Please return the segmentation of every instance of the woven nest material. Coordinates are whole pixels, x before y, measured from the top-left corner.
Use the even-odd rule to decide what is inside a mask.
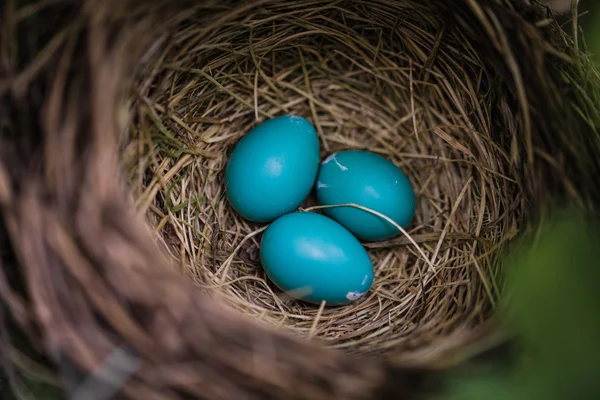
[[[496,251],[522,227],[526,201],[522,172],[511,166],[511,138],[516,132],[514,126],[496,127],[494,119],[513,120],[505,95],[486,102],[493,79],[469,44],[460,44],[460,33],[448,31],[413,5],[398,3],[268,3],[233,10],[209,9],[185,22],[151,64],[155,73],[141,81],[136,121],[129,146],[140,205],[150,209],[149,218],[160,240],[170,249],[176,264],[199,284],[215,290],[242,312],[275,327],[286,327],[304,337],[316,336],[333,347],[372,351],[421,347],[461,326],[480,322],[500,295]],[[345,149],[366,149],[385,156],[403,168],[414,185],[418,198],[416,217],[407,238],[367,244],[376,270],[375,286],[366,299],[345,307],[323,309],[284,298],[266,279],[258,258],[261,225],[249,224],[235,214],[224,196],[224,170],[231,147],[257,123],[285,113],[309,117],[318,131],[324,156]],[[211,18],[223,23],[206,25]]]
[[[553,200],[574,202],[594,211],[600,199],[600,189],[594,183],[600,172],[596,73],[544,6],[525,0],[446,1],[442,0],[200,2],[113,0],[34,4],[22,9],[5,8],[1,66],[0,203],[3,248],[0,293],[15,322],[54,364],[66,390],[82,395],[91,376],[95,393],[142,399],[203,398],[355,399],[417,395],[416,388],[432,369],[452,363],[491,315],[502,294],[501,257],[518,234],[535,226]],[[223,171],[233,145],[257,123],[285,113],[305,116],[316,126],[324,155],[344,149],[367,149],[389,158],[407,173],[418,195],[416,218],[404,236],[386,242],[366,243],[376,271],[374,287],[364,299],[343,307],[317,307],[287,298],[266,279],[257,255],[263,226],[249,223],[234,213],[224,197]],[[97,376],[108,368],[118,378],[107,383]]]

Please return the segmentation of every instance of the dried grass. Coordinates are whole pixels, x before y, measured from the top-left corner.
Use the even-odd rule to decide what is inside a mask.
[[[414,3],[392,2],[303,2],[292,4],[271,1],[245,10],[205,10],[175,32],[152,68],[154,74],[141,81],[135,94],[138,120],[127,150],[139,205],[146,211],[159,241],[163,243],[181,270],[202,287],[209,288],[239,310],[271,326],[284,327],[301,337],[318,337],[331,347],[372,352],[422,347],[461,328],[472,327],[485,321],[500,295],[501,280],[497,253],[517,234],[524,218],[522,175],[512,167],[506,145],[491,139],[496,115],[505,112],[505,99],[491,99],[490,90],[496,80],[457,31],[449,31]],[[367,149],[389,158],[407,173],[418,195],[416,218],[408,233],[414,245],[404,236],[387,242],[366,244],[375,267],[375,284],[365,299],[344,307],[320,308],[290,299],[267,281],[258,257],[260,234],[266,227],[249,223],[235,214],[224,197],[223,172],[231,149],[244,134],[263,120],[287,113],[305,116],[317,127],[323,155],[346,149]],[[207,17],[220,23],[206,25]],[[315,204],[312,196],[305,206]]]

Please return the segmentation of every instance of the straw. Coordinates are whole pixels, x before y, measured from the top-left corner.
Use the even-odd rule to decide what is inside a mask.
[[[510,165],[509,156],[487,135],[495,129],[487,116],[495,112],[482,99],[487,88],[467,80],[494,81],[457,31],[438,31],[439,22],[423,13],[419,29],[409,20],[397,20],[392,11],[422,12],[411,3],[386,2],[327,5],[311,2],[302,7],[272,3],[268,12],[256,7],[224,25],[205,26],[193,20],[175,34],[174,40],[183,45],[169,47],[156,59],[165,60],[154,80],[137,87],[166,89],[139,92],[153,111],[150,120],[138,129],[132,140],[155,144],[151,152],[138,155],[129,165],[145,165],[154,180],[138,189],[156,207],[148,211],[148,220],[157,228],[157,236],[191,280],[213,291],[240,311],[268,325],[285,328],[296,335],[308,338],[315,335],[330,346],[377,353],[392,346],[414,348],[427,345],[433,337],[441,337],[463,326],[476,325],[487,318],[499,291],[491,283],[497,274],[498,260],[490,248],[503,247],[503,233],[522,223],[523,203],[515,207],[515,199],[525,195],[519,185],[522,178]],[[365,298],[347,306],[323,309],[299,302],[282,293],[267,280],[259,260],[259,234],[266,226],[250,224],[234,213],[225,199],[223,173],[232,147],[255,125],[272,117],[289,114],[301,115],[314,123],[322,145],[322,157],[339,150],[364,149],[386,156],[406,172],[418,196],[416,218],[407,229],[397,226],[402,237],[384,244],[366,244],[377,274],[372,290]],[[182,165],[174,141],[216,157],[197,156]],[[464,47],[459,51],[440,45],[441,41]],[[316,205],[312,195],[302,207]],[[456,309],[464,310],[464,318],[456,319]],[[413,32],[402,41],[396,36]],[[417,243],[414,238],[434,238]],[[473,247],[473,241],[487,244]],[[201,34],[202,43],[194,41]]]

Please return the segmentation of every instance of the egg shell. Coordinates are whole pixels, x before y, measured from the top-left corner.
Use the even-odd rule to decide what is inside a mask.
[[[283,216],[272,223],[265,232],[262,239],[260,252],[262,263],[267,274],[273,283],[294,298],[317,304],[326,301],[327,305],[339,305],[346,304],[363,296],[369,289],[373,281],[373,267],[367,252],[361,244],[349,231],[333,220],[320,214],[304,212],[297,212]]]
[[[225,172],[226,192],[229,202],[238,213],[248,220],[259,222],[268,222],[297,208],[309,194],[314,184],[319,166],[319,142],[314,127],[306,119],[296,116],[283,116],[269,120],[258,125],[240,140],[231,155]]]
[[[317,195],[319,202],[323,205],[347,204],[352,203],[371,209],[385,215],[405,229],[410,223],[415,213],[415,195],[409,179],[399,168],[390,161],[381,156],[371,152],[350,150],[336,153],[324,160],[321,166],[317,180]],[[336,207],[323,210],[326,214],[340,223],[361,240],[368,241],[374,241],[390,239],[400,234],[399,230],[386,220],[367,211],[349,207]]]

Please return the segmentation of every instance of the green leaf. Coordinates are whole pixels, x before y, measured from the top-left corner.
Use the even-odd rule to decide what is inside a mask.
[[[505,264],[508,276],[505,306],[502,314],[506,324],[516,336],[522,350],[515,365],[510,370],[497,366],[484,375],[456,378],[452,389],[456,400],[533,399],[557,400],[561,399],[600,399],[600,275],[600,224],[573,212],[563,212],[542,227],[538,233],[523,241],[520,247]]]

